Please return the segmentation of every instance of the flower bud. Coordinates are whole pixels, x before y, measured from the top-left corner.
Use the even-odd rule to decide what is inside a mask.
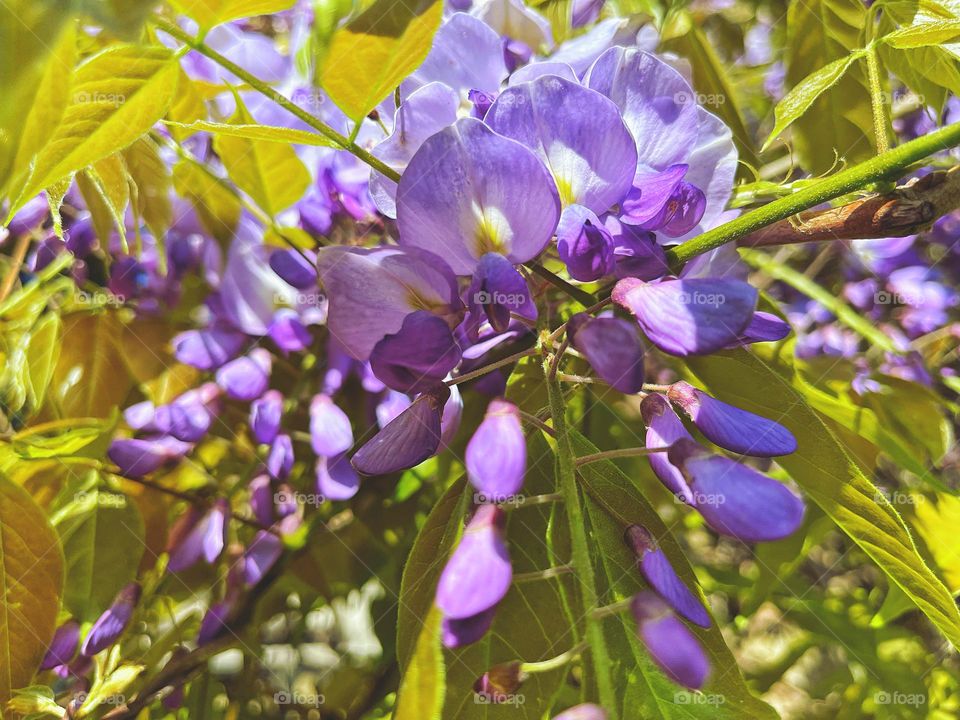
[[[482,696],[493,704],[509,701],[517,692],[527,676],[522,669],[522,664],[519,660],[493,666],[476,681],[473,687],[475,693]]]
[[[130,583],[119,592],[112,605],[94,623],[84,641],[81,651],[84,656],[92,657],[108,647],[118,640],[128,626],[141,596],[142,590],[138,583]]]
[[[695,636],[671,611],[665,602],[651,591],[643,591],[634,597],[631,603],[631,610],[638,624],[638,634],[656,664],[672,681],[691,689],[699,689],[705,683],[710,671],[709,661],[703,648]]]
[[[526,442],[518,408],[507,400],[494,399],[488,406],[485,417],[467,445],[465,460],[469,480],[477,490],[493,499],[515,495],[522,488],[527,461]]]

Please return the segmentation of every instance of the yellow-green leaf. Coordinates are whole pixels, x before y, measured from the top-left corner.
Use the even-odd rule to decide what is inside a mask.
[[[238,197],[218,178],[210,174],[206,168],[189,160],[182,160],[175,165],[172,172],[173,184],[177,194],[191,202],[205,229],[222,242],[228,242],[232,236],[241,215],[242,205]]]
[[[110,47],[88,60],[76,70],[69,104],[57,129],[38,154],[33,169],[26,169],[18,184],[19,194],[10,211],[11,216],[28,200],[71,173],[82,169],[128,146],[145,133],[164,115],[176,91],[178,67],[170,51],[162,47],[120,45]]]
[[[433,37],[441,20],[443,3],[438,0],[411,0],[407,2],[392,0],[376,0],[370,7],[334,34],[321,76],[321,84],[336,104],[353,120],[360,121],[399,85],[401,81],[421,64],[429,51]]]
[[[142,137],[122,153],[134,191],[133,206],[135,214],[143,219],[156,238],[162,238],[172,223],[173,211],[170,197],[171,183],[170,173],[166,164],[160,156],[156,143],[148,137]]]
[[[214,148],[234,183],[254,200],[261,209],[274,216],[300,199],[308,188],[311,180],[309,172],[290,145],[243,136],[220,134],[214,138]],[[230,123],[242,127],[254,126],[254,120],[237,96],[237,109]]]
[[[439,717],[443,706],[445,691],[445,668],[440,642],[440,627],[443,615],[435,605],[430,609],[417,639],[414,652],[406,669],[399,691],[393,720],[432,720]]]
[[[775,106],[775,126],[763,146],[764,150],[790,125],[807,113],[820,96],[838,82],[853,63],[862,56],[863,52],[857,52],[833,61],[810,75],[794,86]]]
[[[217,25],[239,19],[254,16],[271,14],[290,9],[294,4],[296,0],[172,0],[172,5],[180,12],[196,20],[202,29],[206,30]]]
[[[189,133],[200,131],[210,132],[215,134],[267,142],[329,147],[339,147],[324,136],[317,133],[288,128],[255,124],[222,123],[207,121],[196,121],[189,124],[171,121],[167,121],[168,125],[178,128]]]
[[[0,658],[0,709],[11,699],[13,690],[27,686],[37,669],[55,630],[63,584],[63,558],[58,538],[44,514],[26,491],[5,477],[0,475]]]
[[[907,26],[888,34],[882,38],[883,42],[895,48],[901,49],[934,46],[939,46],[945,43],[960,39],[960,20],[943,20]]]

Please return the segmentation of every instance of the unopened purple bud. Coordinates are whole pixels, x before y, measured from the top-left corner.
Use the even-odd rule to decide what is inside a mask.
[[[64,233],[66,246],[68,250],[78,258],[86,258],[93,250],[97,243],[96,236],[89,213],[84,213],[82,217],[74,221]]]
[[[496,99],[496,94],[490,93],[475,89],[468,91],[467,99],[474,105],[473,111],[474,117],[483,120],[487,112]]]
[[[467,305],[473,317],[481,318],[485,315],[495,332],[502,333],[507,330],[513,313],[533,321],[537,319],[537,310],[526,281],[510,261],[503,255],[491,252],[485,254],[480,258],[467,291]]]
[[[704,649],[694,635],[672,612],[665,602],[651,591],[643,591],[632,598],[631,608],[638,625],[638,634],[658,667],[675,682],[691,689],[702,688],[710,672],[710,664]]]
[[[375,345],[370,356],[370,365],[375,375],[388,387],[403,392],[416,392],[425,390],[438,384],[460,361],[460,350],[446,321],[429,311],[417,311],[407,316],[403,321],[401,329],[396,333],[385,337]]]
[[[592,211],[580,205],[572,205],[564,210],[557,228],[557,246],[560,257],[566,265],[570,276],[577,280],[584,282],[594,281],[612,273],[614,269],[614,247],[611,235]]]
[[[16,236],[28,233],[40,227],[48,217],[50,213],[49,203],[46,194],[40,194],[27,202],[13,217],[8,226],[11,233]]]
[[[274,493],[271,478],[267,475],[263,474],[255,477],[249,482],[250,503],[254,516],[260,525],[266,527],[272,525],[274,518]]]
[[[684,382],[677,382],[669,388],[668,398],[683,410],[705,437],[719,446],[734,452],[759,457],[772,457],[793,453],[797,448],[797,441],[791,432],[776,422],[725,403]]]
[[[267,390],[272,364],[272,359],[268,351],[262,348],[254,348],[247,355],[228,362],[217,370],[216,375],[217,384],[232,398],[243,401],[250,401],[262,395]]]
[[[442,623],[441,638],[443,646],[452,649],[462,647],[476,642],[484,637],[492,625],[496,611],[496,605],[476,615],[462,619],[444,618]]]
[[[522,663],[518,661],[507,662],[493,666],[476,681],[473,687],[474,692],[482,697],[488,702],[494,704],[510,702],[528,676],[522,671]]]
[[[111,606],[94,623],[84,641],[81,651],[84,656],[92,657],[116,642],[128,627],[141,596],[142,590],[138,583],[130,583],[119,592]]]
[[[450,392],[444,385],[416,398],[410,406],[383,428],[354,455],[351,462],[356,470],[365,475],[383,475],[401,471],[415,466],[437,453],[440,444],[442,411]]]
[[[312,398],[310,408],[310,431],[312,448],[317,455],[327,457],[337,455],[350,449],[353,445],[354,439],[350,419],[342,409],[336,405],[332,398],[324,394],[318,394]]]
[[[38,272],[42,270],[55,260],[58,255],[64,250],[64,242],[54,235],[46,238],[39,243],[35,251],[32,268],[34,272]]]
[[[229,503],[222,499],[217,501],[212,509],[204,515],[192,507],[189,512],[178,521],[171,532],[168,544],[169,558],[167,568],[170,572],[180,572],[187,569],[203,558],[211,565],[220,556],[225,545],[226,531],[226,519],[229,514]]]
[[[741,463],[713,453],[691,440],[682,439],[673,444],[668,454],[670,462],[681,469],[694,493],[694,506],[716,532],[734,537],[744,542],[761,542],[778,540],[790,535],[802,525],[805,510],[803,500],[785,485]]]
[[[299,253],[293,250],[277,250],[270,255],[269,263],[274,272],[290,285],[298,289],[304,290],[317,287],[318,281],[316,268],[305,258]]]
[[[703,605],[677,575],[670,562],[648,530],[638,525],[632,525],[626,529],[624,537],[627,544],[636,556],[639,569],[647,581],[668,604],[678,613],[692,622],[703,627],[709,627],[711,623],[710,617]]]
[[[607,714],[602,708],[594,704],[588,703],[575,706],[554,717],[553,720],[607,720]]]
[[[55,667],[68,664],[76,655],[79,646],[80,626],[75,620],[69,620],[57,629],[40,666],[40,670],[49,670]]]
[[[199,388],[188,391],[179,397],[169,406],[170,434],[179,440],[186,442],[197,442],[205,436],[210,428],[214,418],[220,411],[220,405],[219,401],[220,389],[213,383],[207,383]]]
[[[359,478],[345,453],[330,457],[320,456],[316,464],[317,490],[320,495],[329,500],[336,501],[347,500],[353,497],[359,489]]]
[[[272,444],[265,463],[267,470],[271,477],[281,480],[286,479],[293,467],[295,457],[291,438],[288,434],[282,433],[275,438]]]
[[[249,424],[254,437],[258,443],[267,444],[273,442],[279,432],[283,411],[283,396],[279,391],[270,389],[251,403]]]
[[[459,429],[462,417],[463,407],[463,401],[462,396],[457,385],[450,386],[450,395],[444,405],[441,420],[441,441],[440,445],[441,449],[447,448],[453,440]]]
[[[107,453],[110,460],[118,466],[120,474],[132,478],[140,478],[165,465],[179,461],[193,446],[169,436],[139,439],[131,438],[123,438],[112,441]]]
[[[294,310],[286,308],[276,312],[268,329],[269,336],[281,351],[285,353],[298,352],[304,350],[310,345],[311,339],[310,332],[301,321],[298,313]]]
[[[493,502],[518,494],[523,484],[527,458],[526,443],[518,407],[506,400],[494,399],[488,406],[485,417],[467,445],[465,461],[469,480],[478,491]]]
[[[583,312],[572,317],[568,324],[568,333],[575,348],[585,356],[599,376],[612,387],[627,394],[632,394],[640,391],[644,381],[644,352],[642,342],[637,332],[635,324],[621,318],[604,316],[592,318]]]
[[[197,646],[202,647],[207,645],[227,631],[235,611],[236,598],[232,596],[211,606],[203,617],[197,639]]]
[[[747,327],[732,347],[761,342],[774,342],[784,339],[790,332],[791,328],[789,324],[777,316],[763,311],[756,311]]]
[[[250,587],[258,584],[277,562],[283,553],[283,543],[277,535],[264,530],[257,533],[252,542],[243,555],[244,567],[244,577],[246,582]]]
[[[668,448],[678,440],[692,438],[666,398],[658,394],[649,394],[641,403],[641,413],[647,428],[645,444],[648,449]],[[648,454],[647,459],[656,476],[677,498],[688,504],[693,504],[693,494],[681,470],[672,464],[664,452]]]
[[[458,619],[469,618],[492,608],[503,599],[510,587],[512,579],[512,569],[503,534],[506,513],[496,505],[484,504],[477,507],[474,515],[465,529],[459,545],[451,556],[441,575],[437,588],[436,603],[446,617]]]
[[[173,339],[174,353],[178,361],[202,370],[213,370],[219,368],[237,355],[247,340],[247,335],[228,328],[211,327],[203,330],[192,330],[181,333]]]
[[[706,278],[665,279],[648,283],[634,278],[625,278],[618,282],[611,295],[614,302],[631,312],[650,341],[663,351],[678,356],[710,354],[724,348],[738,339],[749,324],[754,312],[758,295],[756,289],[743,281]]]

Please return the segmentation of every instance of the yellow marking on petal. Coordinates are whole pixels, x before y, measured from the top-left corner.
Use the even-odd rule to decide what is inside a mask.
[[[473,208],[475,219],[475,228],[473,240],[474,248],[474,254],[479,257],[487,253],[493,252],[506,255],[509,251],[510,242],[512,235],[508,220],[498,208],[483,208],[475,204]]]

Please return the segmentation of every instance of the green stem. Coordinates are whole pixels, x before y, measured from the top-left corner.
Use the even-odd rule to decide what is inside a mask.
[[[556,434],[559,482],[570,530],[573,560],[586,619],[586,639],[592,652],[592,664],[596,677],[600,703],[611,715],[612,720],[617,720],[616,710],[618,706],[610,673],[611,663],[601,622],[590,614],[598,605],[595,576],[589,546],[580,494],[577,484],[574,453],[566,428],[565,408],[562,389],[557,380],[550,377],[551,357],[548,353],[543,364],[553,425]]]
[[[565,667],[567,665],[588,649],[588,643],[581,643],[565,652],[553,658],[538,662],[523,663],[521,666],[521,671],[528,674],[532,674],[546,672]]]
[[[581,289],[545,268],[541,263],[533,261],[526,264],[535,273],[545,279],[552,284],[586,307],[590,307],[598,303],[597,299],[592,295]]]
[[[889,140],[887,132],[887,118],[885,110],[885,103],[881,80],[879,61],[876,48],[872,46],[867,49],[866,58],[871,98],[874,130],[878,154],[889,152]]]
[[[660,453],[669,451],[669,447],[648,448],[646,447],[636,447],[634,448],[627,448],[604,451],[576,458],[575,463],[576,467],[595,462],[618,458],[647,456],[651,454]]]
[[[896,176],[914,163],[938,152],[960,145],[960,123],[955,123],[937,131],[908,142],[864,162],[750,212],[694,238],[668,251],[667,256],[672,267],[677,270],[691,259],[795,214],[845,194],[861,189],[868,184]]]
[[[377,171],[395,182],[399,182],[400,174],[343,135],[321,121],[276,91],[268,84],[251,74],[235,63],[206,45],[201,41],[191,36],[176,25],[163,18],[155,17],[152,21],[158,28],[212,60],[235,75],[252,88],[273,101],[285,110],[291,113],[339,147],[350,152]]]

